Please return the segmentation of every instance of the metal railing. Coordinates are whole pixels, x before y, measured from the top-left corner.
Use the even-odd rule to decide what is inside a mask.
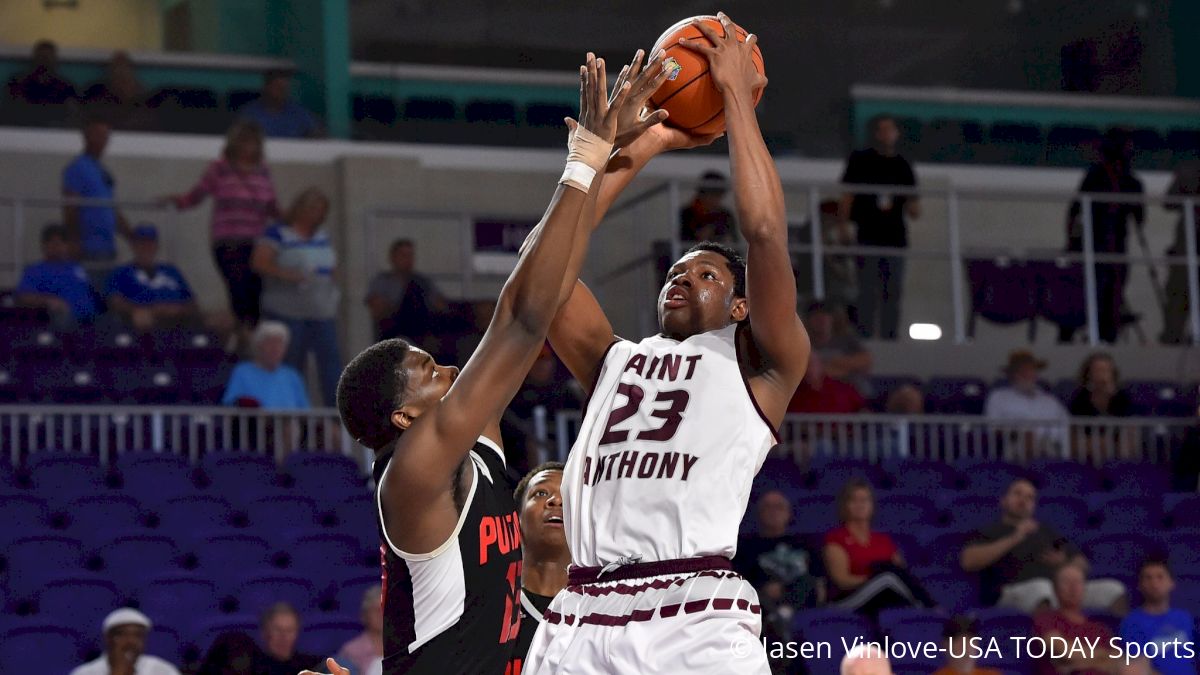
[[[924,461],[954,462],[978,460],[1024,463],[1037,459],[1056,459],[1099,465],[1113,461],[1128,461],[1168,465],[1185,448],[1189,429],[1200,429],[1195,419],[1119,418],[1073,418],[1067,421],[991,420],[981,416],[923,415],[909,416],[865,413],[848,415],[788,414],[780,430],[782,453],[803,465],[815,458],[860,459],[875,462],[896,458]],[[577,436],[581,420],[579,411],[557,411],[555,418],[558,459],[564,461]],[[1199,445],[1190,451],[1200,452]]]

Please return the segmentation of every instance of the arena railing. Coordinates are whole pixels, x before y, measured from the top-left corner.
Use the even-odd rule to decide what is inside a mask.
[[[946,462],[995,461],[1022,464],[1035,460],[1058,460],[1101,465],[1112,461],[1169,464],[1188,442],[1189,430],[1198,429],[1195,419],[1124,418],[1103,420],[1080,418],[1040,421],[992,420],[979,416],[925,415],[910,416],[866,413],[846,415],[787,414],[780,431],[782,441],[779,452],[804,466],[815,459],[857,459],[879,464],[890,459]],[[581,420],[579,411],[559,411],[555,416],[555,442],[559,460],[564,460],[578,433]]]

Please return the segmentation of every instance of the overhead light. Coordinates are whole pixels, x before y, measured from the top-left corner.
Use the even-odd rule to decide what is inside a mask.
[[[914,323],[909,326],[909,337],[914,340],[925,341],[934,341],[939,340],[942,336],[942,329],[937,324],[929,323]]]

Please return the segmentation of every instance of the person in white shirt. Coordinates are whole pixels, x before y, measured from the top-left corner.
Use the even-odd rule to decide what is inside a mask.
[[[120,608],[109,614],[102,623],[105,646],[105,651],[100,657],[73,670],[70,675],[180,675],[179,670],[172,664],[155,656],[144,654],[146,638],[152,627],[150,619],[139,611],[129,608]]]
[[[1005,455],[1012,459],[1055,452],[1069,453],[1068,440],[1069,415],[1064,405],[1051,394],[1040,387],[1038,382],[1039,374],[1046,366],[1046,362],[1036,358],[1031,351],[1017,350],[1011,353],[1004,371],[1008,377],[1009,385],[992,390],[986,400],[984,413],[987,419],[995,422],[1012,421],[1021,423],[1012,425],[992,425],[995,429],[1004,432],[1007,440]]]

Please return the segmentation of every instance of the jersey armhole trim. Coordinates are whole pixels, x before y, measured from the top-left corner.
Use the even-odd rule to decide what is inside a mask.
[[[454,529],[447,539],[433,551],[423,554],[414,554],[403,551],[393,544],[387,532],[387,526],[382,507],[382,486],[376,490],[376,504],[380,519],[382,535],[389,549],[401,559],[411,562],[419,562],[431,560],[439,556],[447,550],[451,545],[455,544],[466,519],[476,491],[479,479],[479,470],[475,465],[474,454],[473,450],[466,459],[472,466],[472,474],[471,485],[457,522]]]
[[[520,600],[522,605],[529,617],[533,619],[539,624],[543,623],[544,614],[540,611],[537,608],[527,596],[523,588],[520,594]]]
[[[740,377],[745,387],[746,392],[751,403],[760,418],[769,430],[776,445],[782,444],[782,440],[778,429],[771,422],[761,407],[753,391],[749,381],[741,367],[740,359],[741,355],[738,345],[737,335],[747,323],[739,323],[735,330],[733,344],[735,355]]]
[[[507,467],[505,453],[498,444],[486,436],[480,435],[477,440],[477,442],[489,448],[495,452],[501,463],[501,465]]]
[[[614,335],[614,338],[606,347],[599,362],[595,373],[592,378],[591,386],[583,403],[582,412],[582,417],[586,418],[588,407],[598,385],[608,356],[613,347],[624,340]]]

